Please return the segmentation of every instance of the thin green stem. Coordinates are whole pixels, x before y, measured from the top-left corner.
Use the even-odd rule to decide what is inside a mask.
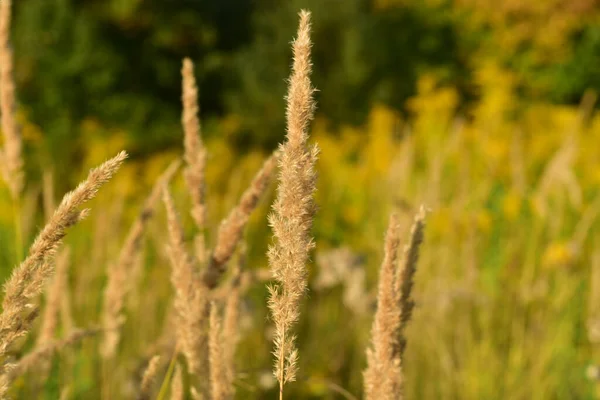
[[[176,348],[173,353],[169,366],[162,383],[156,400],[164,400],[167,392],[169,383],[173,374],[176,363],[178,350]]]

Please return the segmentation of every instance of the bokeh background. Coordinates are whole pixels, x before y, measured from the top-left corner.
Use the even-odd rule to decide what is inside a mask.
[[[19,120],[26,145],[27,187],[22,219],[26,238],[31,241],[44,219],[43,199],[59,197],[83,177],[87,169],[124,148],[132,155],[126,166],[93,204],[93,217],[75,229],[67,241],[73,251],[70,288],[76,325],[82,326],[98,321],[107,265],[114,261],[129,225],[158,174],[182,152],[180,67],[183,56],[195,61],[204,137],[209,150],[207,177],[210,230],[213,234],[264,159],[284,137],[286,85],[298,10],[305,7],[313,12],[313,62],[318,109],[311,135],[321,149],[314,235],[318,244],[311,265],[311,288],[299,328],[300,382],[290,386],[290,398],[343,398],[338,386],[360,398],[377,274],[389,211],[400,210],[406,234],[419,204],[431,209],[416,285],[417,309],[408,333],[406,387],[408,399],[595,399],[600,359],[600,191],[600,118],[595,97],[600,87],[600,3],[596,0],[289,0],[173,0],[14,0],[13,37]],[[142,366],[164,331],[171,290],[168,284],[169,266],[164,251],[165,218],[160,214],[151,225],[130,298],[119,367],[121,395],[127,399]],[[256,285],[245,294],[242,339],[239,346],[237,392],[240,399],[275,398],[274,383],[270,377],[270,335],[264,284]],[[57,398],[65,382],[73,382],[70,398],[99,398],[95,389],[102,377],[93,341],[68,360],[56,362],[52,378],[41,390],[22,383],[21,398]],[[248,269],[266,268],[265,254],[271,235],[266,220],[272,191],[247,227]],[[16,261],[12,210],[5,187],[0,194],[1,275],[5,278]],[[188,205],[180,177],[173,184],[183,216]]]

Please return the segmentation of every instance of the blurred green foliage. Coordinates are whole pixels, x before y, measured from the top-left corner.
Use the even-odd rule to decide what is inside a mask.
[[[181,1],[172,3],[129,1],[110,1],[30,0],[15,3],[14,38],[20,99],[37,124],[44,127],[54,153],[77,150],[68,144],[75,141],[81,120],[92,117],[104,125],[126,128],[134,137],[137,150],[141,152],[155,150],[175,140],[172,130],[179,114],[180,77],[179,72],[182,57],[188,56],[197,61],[203,108],[209,114],[223,113],[223,106],[219,99],[225,85],[224,79],[231,74],[222,68],[231,66],[224,59],[249,39],[249,2],[238,1],[206,2]]]
[[[224,135],[240,149],[255,147],[271,148],[282,139],[284,116],[279,112],[284,104],[285,79],[290,61],[289,41],[293,34],[298,9],[310,8],[314,15],[314,79],[318,94],[319,112],[335,124],[363,124],[371,106],[379,102],[402,112],[405,100],[416,93],[416,81],[422,73],[435,73],[439,80],[458,88],[464,110],[480,95],[472,73],[482,61],[492,59],[518,73],[524,95],[546,96],[556,102],[577,103],[586,88],[600,88],[599,67],[600,43],[595,2],[565,11],[556,6],[566,2],[551,1],[529,6],[507,0],[497,7],[472,0],[457,1],[307,0],[230,0],[214,1],[184,0],[165,2],[130,0],[24,0],[15,3],[13,28],[19,99],[29,119],[43,130],[49,152],[55,160],[77,162],[84,147],[80,134],[82,122],[91,119],[104,128],[103,135],[112,135],[115,128],[127,133],[129,150],[137,157],[179,144],[178,130],[181,58],[188,56],[195,60],[199,82],[203,119],[216,122],[228,117],[234,122],[224,132],[220,125],[207,123],[209,135]],[[565,14],[578,22],[557,24],[542,38],[540,22]],[[558,59],[546,55],[560,48]]]

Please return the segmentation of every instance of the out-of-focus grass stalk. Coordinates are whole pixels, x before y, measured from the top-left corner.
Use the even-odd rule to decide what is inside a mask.
[[[170,381],[173,375],[177,359],[178,349],[176,348],[173,353],[166,373],[157,396],[157,400],[164,400],[169,386]]]

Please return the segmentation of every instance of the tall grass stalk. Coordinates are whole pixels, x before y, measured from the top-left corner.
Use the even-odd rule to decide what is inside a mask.
[[[209,263],[203,273],[202,278],[206,286],[212,289],[217,286],[221,277],[226,271],[226,265],[234,253],[238,244],[242,238],[244,230],[252,213],[256,208],[260,199],[269,186],[276,169],[279,152],[276,151],[264,162],[262,167],[257,173],[248,187],[241,196],[239,203],[232,209],[227,217],[221,223],[217,235],[217,241],[214,250],[211,255]]]
[[[66,233],[67,229],[86,217],[89,210],[78,210],[80,206],[95,197],[100,187],[112,178],[127,156],[126,152],[122,152],[98,167],[90,171],[88,178],[72,191],[65,195],[61,203],[50,220],[42,230],[29,249],[29,255],[13,272],[5,285],[5,296],[3,302],[3,310],[0,316],[0,356],[5,356],[10,346],[19,338],[27,334],[33,321],[37,315],[38,309],[35,300],[54,271],[52,261],[57,249]]]
[[[293,44],[294,61],[287,94],[287,133],[285,143],[280,147],[281,155],[279,162],[280,171],[277,195],[269,221],[274,233],[275,243],[269,248],[268,257],[275,282],[270,288],[269,306],[275,326],[274,351],[274,374],[279,384],[279,398],[283,399],[284,384],[296,380],[298,352],[296,348],[293,327],[299,319],[300,303],[307,289],[307,274],[306,265],[310,251],[314,246],[310,233],[315,208],[312,197],[315,189],[316,177],[314,167],[318,152],[316,147],[308,147],[308,129],[314,113],[313,88],[310,81],[311,64],[310,55],[311,44],[310,37],[310,13],[302,10],[297,36]]]
[[[391,214],[385,240],[384,258],[380,271],[376,314],[373,320],[371,346],[367,351],[367,368],[364,373],[365,399],[370,400],[397,400],[403,398],[403,354],[406,346],[405,331],[406,326],[411,317],[414,304],[411,294],[419,252],[419,247],[423,239],[423,234],[425,211],[422,206],[413,223],[409,245],[405,246],[402,261],[398,264],[398,248],[400,243],[398,218],[396,214]]]
[[[0,153],[2,173],[10,191],[13,203],[13,216],[15,231],[15,255],[17,264],[23,258],[23,236],[21,216],[21,195],[24,184],[22,149],[22,138],[16,122],[15,111],[16,106],[15,93],[15,87],[13,77],[13,57],[10,40],[12,0],[5,0],[0,3],[0,119],[4,140],[4,147]]]
[[[201,127],[199,118],[198,91],[194,74],[194,65],[190,59],[186,58],[183,62],[182,71],[182,99],[183,109],[181,118],[184,134],[184,158],[186,166],[184,170],[185,181],[192,201],[191,215],[197,227],[198,231],[195,240],[195,253],[201,265],[206,261],[206,249],[205,236],[207,212],[205,189],[205,173],[207,154],[201,135]]]
[[[142,249],[144,233],[148,224],[154,213],[156,206],[160,199],[162,189],[174,176],[180,165],[179,161],[173,161],[155,183],[136,219],[130,229],[115,263],[111,264],[108,269],[108,282],[104,291],[103,316],[103,326],[107,328],[102,345],[101,352],[105,359],[112,359],[115,355],[121,335],[120,327],[124,322],[123,310],[126,297],[132,283],[132,269],[136,258]]]

